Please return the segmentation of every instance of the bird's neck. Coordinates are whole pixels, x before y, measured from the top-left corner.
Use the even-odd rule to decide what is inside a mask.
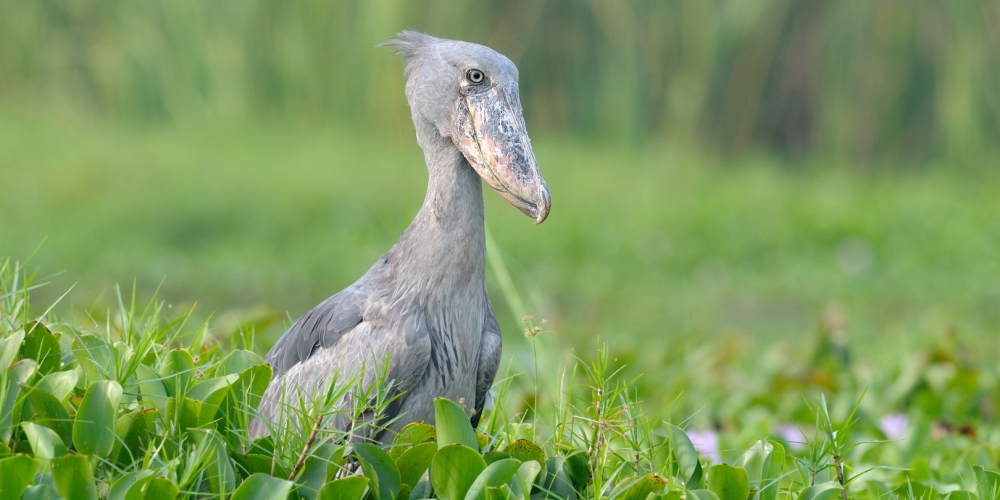
[[[397,244],[397,256],[407,255],[399,264],[413,270],[414,286],[456,291],[460,289],[474,290],[485,286],[485,238],[482,181],[451,140],[441,137],[434,128],[418,129],[418,141],[424,152],[429,174],[427,193],[420,210]]]

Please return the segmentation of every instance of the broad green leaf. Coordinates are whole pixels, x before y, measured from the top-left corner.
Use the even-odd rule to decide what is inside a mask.
[[[195,373],[195,364],[192,356],[187,350],[181,349],[176,349],[168,352],[163,358],[157,371],[161,378],[161,381],[168,396],[183,396],[189,388]]]
[[[511,489],[516,497],[528,500],[533,486],[535,482],[542,470],[542,465],[537,462],[532,460],[532,461],[523,462],[519,467],[512,484],[515,487]]]
[[[233,374],[239,375],[246,370],[255,366],[265,364],[264,360],[257,354],[247,350],[239,349],[233,351],[220,361],[216,366],[213,375],[217,377]]]
[[[279,477],[288,477],[290,472],[279,463],[273,461],[271,456],[254,453],[246,454],[233,453],[229,456],[236,462],[236,471],[241,476],[246,477],[258,473],[262,473]],[[272,475],[272,466],[274,469]]]
[[[11,364],[16,359],[20,349],[21,344],[25,337],[25,333],[23,330],[19,330],[14,333],[5,339],[0,340],[0,370],[5,370],[9,368]]]
[[[584,491],[584,489],[591,479],[591,471],[589,461],[585,452],[580,451],[572,454],[567,457],[563,466],[567,474],[571,480],[574,487],[577,491]]]
[[[145,450],[150,444],[152,439],[151,432],[154,427],[154,422],[158,412],[154,409],[139,409],[120,416],[116,428],[116,434],[119,438],[116,443],[116,462],[123,467],[143,457]]]
[[[671,424],[666,424],[666,428],[668,436],[677,464],[679,477],[683,482],[687,488],[692,489],[697,488],[701,483],[703,473],[697,452],[689,438],[683,430]]]
[[[440,448],[432,460],[431,475],[431,483],[438,498],[449,500],[462,500],[476,479],[486,468],[485,462],[476,450],[461,444],[451,444]]]
[[[97,493],[89,457],[82,455],[73,454],[55,458],[52,462],[52,475],[54,484],[57,491],[63,498],[77,500],[97,500]]]
[[[352,476],[346,478],[335,480],[328,483],[320,490],[319,500],[360,500],[369,482],[369,478],[362,476]]]
[[[651,475],[641,476],[631,481],[627,480],[623,481],[628,485],[626,490],[620,498],[623,500],[645,500],[650,494],[654,495],[663,491],[667,483],[663,478]]]
[[[18,454],[4,459],[0,459],[0,499],[19,499],[29,485],[33,482],[38,465],[38,462],[34,459],[25,455]]]
[[[265,474],[258,473],[250,476],[236,489],[230,500],[285,500],[291,492],[294,487],[294,483],[290,481],[273,477]]]
[[[107,457],[113,449],[115,442],[116,414],[117,408],[122,396],[122,387],[114,380],[104,380],[92,384],[87,390],[73,424],[73,443],[78,452],[87,455],[95,455],[102,458]]]
[[[107,500],[125,500],[127,494],[132,487],[143,479],[151,479],[153,475],[153,471],[149,470],[137,470],[125,474],[117,478],[112,485],[108,494]]]
[[[509,454],[499,451],[491,451],[482,455],[484,459],[486,464],[488,465],[500,460],[511,458]]]
[[[464,497],[465,500],[487,500],[487,488],[497,488],[505,485],[514,478],[521,464],[519,460],[511,458],[498,461],[488,466],[477,476]]]
[[[538,446],[532,442],[524,439],[513,442],[503,450],[506,453],[512,458],[525,462],[533,460],[541,464],[545,464],[546,458],[544,451]]]
[[[47,484],[41,484],[37,485],[31,486],[26,489],[21,500],[64,500],[53,487]]]
[[[755,500],[776,500],[778,489],[779,479],[783,471],[784,463],[784,451],[782,446],[778,443],[759,440],[751,448],[747,450],[741,458],[740,464],[746,471],[748,475],[751,494]]]
[[[142,398],[143,406],[148,409],[156,409],[161,418],[167,418],[167,402],[168,396],[158,373],[146,365],[138,365],[136,369],[136,375],[139,387],[140,394]]]
[[[107,378],[113,367],[113,359],[111,347],[102,339],[92,335],[81,335],[72,341],[72,351],[82,370],[83,379],[82,384],[84,388],[92,383]]]
[[[814,485],[803,489],[797,498],[797,500],[832,500],[841,494],[843,488],[837,481],[830,481],[828,482]]]
[[[745,469],[741,467],[724,464],[716,464],[708,468],[708,488],[716,494],[720,500],[747,500],[750,489],[748,475]]]
[[[705,489],[687,490],[687,496],[688,500],[720,500],[716,494],[710,490]]]
[[[133,486],[129,491],[125,500],[175,500],[179,493],[179,487],[168,479],[161,477],[150,478],[142,484],[140,489]],[[133,497],[134,491],[138,495],[142,495]]]
[[[29,322],[24,325],[25,336],[19,352],[20,358],[25,359],[32,359],[36,361],[38,373],[45,375],[58,370],[61,365],[61,348],[57,339],[44,324],[36,322]]]
[[[566,466],[567,458],[563,456],[555,456],[548,459],[543,470],[543,477],[539,485],[543,491],[551,492],[560,497],[572,500],[577,498],[577,488],[575,487],[574,480],[570,477],[569,470]]]
[[[308,500],[315,500],[326,481],[328,465],[334,452],[341,450],[341,447],[332,443],[327,443],[313,448],[304,462],[303,466],[294,480],[296,484],[296,489],[300,496]]]
[[[6,376],[6,398],[0,401],[0,441],[5,443],[10,440],[14,426],[20,421],[20,414],[24,399],[18,397],[21,393],[23,385],[33,376],[36,367],[34,360],[27,359],[16,362],[7,369]]]
[[[176,436],[181,436],[192,428],[197,428],[199,425],[202,408],[201,402],[187,398],[177,398],[171,397],[167,399],[167,420],[169,424],[174,430]]]
[[[189,433],[205,454],[202,463],[205,467],[204,474],[209,483],[210,491],[216,494],[229,494],[236,486],[236,480],[235,473],[227,452],[225,442],[215,429],[192,429]]]
[[[53,372],[46,375],[39,380],[35,385],[36,389],[47,393],[51,395],[61,402],[65,402],[77,384],[79,376],[75,370],[66,370],[68,371]]]
[[[272,380],[273,372],[272,368],[268,365],[262,364],[247,369],[240,373],[239,378],[233,388],[233,393],[236,397],[237,402],[242,405],[242,409],[256,409],[259,405],[260,400]]]
[[[977,500],[977,496],[970,492],[961,490],[956,490],[948,493],[944,500]]]
[[[436,429],[432,425],[422,422],[412,422],[403,427],[393,440],[392,446],[388,451],[391,457],[396,460],[413,445],[419,444],[436,440]]]
[[[34,414],[32,421],[49,428],[56,432],[64,443],[72,443],[72,435],[73,421],[69,416],[63,403],[54,396],[39,389],[28,389],[27,400]]]
[[[68,451],[64,443],[57,433],[51,429],[31,422],[24,422],[21,425],[35,458],[48,461],[67,453]]]
[[[377,500],[395,500],[400,490],[400,474],[390,456],[378,446],[368,443],[354,443],[350,445],[357,455],[366,477],[372,479],[370,486]]]
[[[996,472],[986,470],[982,465],[974,465],[973,470],[975,475],[979,500],[995,500],[1000,498],[1000,475]]]
[[[453,444],[461,444],[473,450],[479,450],[478,440],[469,418],[464,409],[457,404],[445,398],[436,398],[434,401],[438,448]]]
[[[198,383],[187,393],[185,397],[201,402],[201,407],[199,413],[198,426],[204,426],[213,420],[219,407],[228,393],[233,383],[239,379],[239,375],[234,374],[208,379]]]
[[[412,489],[420,479],[432,462],[433,458],[437,451],[437,444],[433,442],[426,442],[411,447],[403,453],[395,461],[396,466],[400,474],[401,484],[409,486]]]

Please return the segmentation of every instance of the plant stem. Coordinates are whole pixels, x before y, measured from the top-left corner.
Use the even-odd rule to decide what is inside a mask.
[[[293,481],[302,467],[310,449],[314,442],[322,422],[322,414],[316,416],[316,418],[306,443],[288,479],[289,481]]]

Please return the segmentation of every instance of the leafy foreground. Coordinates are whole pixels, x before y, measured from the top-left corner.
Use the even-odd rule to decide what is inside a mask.
[[[8,260],[0,270],[0,499],[144,499],[211,498],[255,499],[562,498],[741,500],[881,498],[934,498],[996,500],[1000,497],[1000,474],[987,470],[997,464],[996,435],[949,431],[933,439],[911,431],[909,441],[887,442],[859,424],[856,404],[838,424],[832,420],[823,395],[809,405],[814,423],[801,442],[785,437],[758,436],[725,464],[700,433],[684,431],[685,422],[668,423],[643,411],[632,384],[619,381],[604,349],[589,363],[579,361],[546,411],[536,411],[533,423],[525,413],[509,415],[510,383],[500,383],[496,407],[483,416],[479,429],[473,429],[461,402],[435,400],[436,426],[420,423],[406,426],[385,449],[322,425],[336,417],[348,417],[355,436],[376,431],[377,417],[391,400],[390,382],[383,379],[366,388],[355,379],[337,381],[316,404],[288,407],[287,430],[272,429],[273,436],[252,440],[246,431],[273,372],[245,339],[243,349],[213,340],[206,324],[188,325],[188,316],[167,320],[161,305],[152,302],[142,310],[119,298],[119,311],[86,326],[59,321],[49,312],[29,318],[31,278]],[[979,381],[940,375],[937,379],[966,384],[973,393],[985,390]],[[367,403],[348,411],[336,404],[346,396]],[[899,432],[884,428],[882,437]]]

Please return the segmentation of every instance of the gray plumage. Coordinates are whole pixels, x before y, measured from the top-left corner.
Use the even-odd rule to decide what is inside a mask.
[[[275,375],[259,406],[259,418],[250,424],[251,437],[266,435],[268,428],[294,424],[284,406],[323,393],[338,372],[342,380],[353,377],[365,367],[364,386],[374,383],[375,369],[389,359],[387,376],[399,397],[385,410],[390,433],[413,421],[434,422],[433,398],[444,397],[464,404],[476,425],[501,359],[501,334],[486,291],[483,181],[539,224],[546,218],[552,201],[538,169],[525,129],[518,96],[516,67],[505,57],[484,46],[405,31],[387,43],[405,60],[406,90],[419,144],[424,152],[429,175],[427,194],[421,209],[395,245],[357,282],[326,300],[297,320],[265,356]],[[349,423],[342,419],[325,424],[344,430]],[[373,437],[377,441],[392,441],[385,433]],[[339,404],[343,409],[352,404],[347,398]]]

